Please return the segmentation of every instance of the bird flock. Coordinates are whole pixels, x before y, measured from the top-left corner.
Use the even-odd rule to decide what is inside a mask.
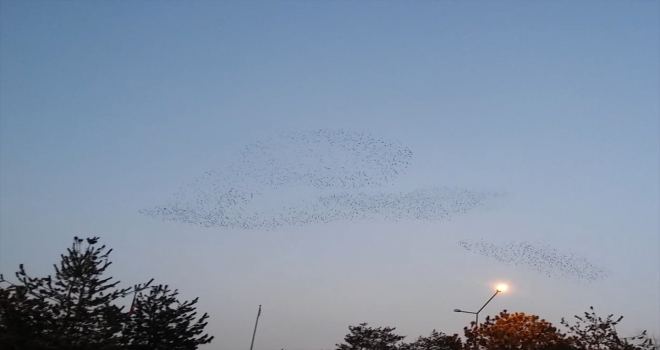
[[[441,186],[420,188],[406,192],[391,191],[388,187],[405,172],[411,163],[413,152],[398,141],[379,138],[366,133],[322,129],[314,131],[299,131],[278,133],[246,146],[238,154],[237,160],[221,169],[208,171],[191,183],[185,185],[164,204],[141,210],[142,214],[161,219],[208,227],[272,230],[277,228],[344,221],[369,220],[380,221],[419,220],[434,221],[449,220],[455,215],[469,212],[500,196],[498,192]],[[513,243],[501,246],[489,243],[460,241],[460,245],[467,250],[493,258],[503,263],[520,265],[551,277],[571,277],[585,281],[596,281],[607,276],[607,271],[583,258],[545,246],[536,246],[526,243]]]
[[[466,212],[480,205],[485,201],[498,195],[493,193],[455,188],[442,188],[430,187],[409,192],[387,193],[345,192],[329,195],[324,195],[311,199],[300,200],[291,205],[278,206],[269,210],[248,210],[243,207],[216,207],[200,206],[196,207],[184,206],[179,203],[145,213],[165,219],[210,227],[222,227],[248,229],[263,229],[267,230],[287,226],[300,226],[316,223],[329,223],[334,221],[373,220],[388,221],[411,220],[448,220],[454,215]]]
[[[512,242],[500,245],[481,241],[473,241],[461,240],[458,245],[469,251],[488,257],[493,258],[502,263],[512,265],[517,265],[550,277],[573,280],[579,282],[593,282],[602,280],[609,276],[610,272],[607,268],[597,265],[585,257],[577,255],[571,252],[563,252],[548,245],[537,245],[527,242]]]
[[[387,192],[384,188],[405,172],[411,161],[412,152],[399,142],[375,137],[368,134],[335,130],[320,130],[311,132],[298,131],[277,134],[247,146],[240,153],[239,160],[224,169],[209,171],[179,191],[164,205],[142,210],[143,214],[163,219],[210,227],[250,229],[272,229],[285,226],[298,226],[315,223],[325,223],[341,220],[446,220],[457,214],[466,212],[497,196],[496,193],[448,187],[429,187],[406,192]],[[294,193],[312,194],[302,198]]]

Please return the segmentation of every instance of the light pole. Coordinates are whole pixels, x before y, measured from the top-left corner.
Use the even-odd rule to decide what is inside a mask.
[[[475,327],[479,326],[478,325],[478,320],[479,314],[492,299],[498,294],[507,290],[507,286],[503,284],[497,286],[495,294],[477,311],[475,312],[468,311],[464,311],[459,309],[454,309],[454,313],[455,312],[474,314],[475,316]]]
[[[257,316],[255,323],[255,325],[252,339],[250,349],[251,350],[253,349],[254,342],[256,334],[259,317],[261,313],[261,305],[259,305],[259,308]]]

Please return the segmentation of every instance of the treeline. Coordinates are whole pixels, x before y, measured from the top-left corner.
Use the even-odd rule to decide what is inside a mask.
[[[72,246],[62,255],[59,265],[54,265],[55,276],[31,277],[21,264],[13,283],[0,276],[0,350],[193,350],[212,341],[213,337],[203,333],[208,321],[208,313],[197,318],[196,305],[198,300],[178,301],[178,292],[165,285],[153,285],[153,280],[127,288],[119,288],[119,282],[105,276],[112,250],[98,244],[98,237],[83,239],[75,237]],[[611,315],[601,319],[592,308],[581,316],[575,316],[572,323],[562,318],[562,331],[538,316],[504,311],[494,317],[487,317],[484,322],[465,327],[463,336],[434,331],[409,343],[391,327],[374,328],[365,323],[351,327],[342,344],[336,344],[336,350],[645,350],[658,349],[657,343],[648,337],[646,332],[632,337],[620,337],[615,328],[624,318]],[[118,306],[118,300],[129,297],[131,307]]]
[[[355,326],[349,326],[350,333],[346,336],[342,344],[336,344],[336,350],[645,350],[658,349],[658,343],[647,336],[646,331],[634,336],[621,338],[616,331],[616,325],[622,321],[623,317],[614,318],[612,314],[604,318],[597,316],[592,306],[583,316],[574,316],[574,323],[562,318],[561,323],[567,331],[562,331],[538,316],[521,313],[509,313],[505,310],[494,317],[487,317],[483,323],[477,324],[473,322],[469,327],[465,327],[463,338],[456,334],[450,335],[433,330],[428,337],[421,337],[410,343],[404,342],[405,337],[395,333],[395,328],[389,327],[372,328],[365,323]]]
[[[71,247],[63,254],[59,266],[54,264],[55,276],[30,277],[22,264],[15,276],[18,282],[12,283],[0,276],[0,348],[4,350],[92,350],[190,350],[211,342],[213,337],[203,333],[209,317],[206,313],[197,318],[196,307],[197,299],[182,302],[177,299],[178,292],[165,285],[152,285],[153,279],[146,283],[127,288],[118,288],[119,282],[103,275],[111,264],[109,257],[112,250],[98,244],[98,237],[82,239],[76,237]],[[130,308],[117,306],[117,301],[128,296],[132,302]]]

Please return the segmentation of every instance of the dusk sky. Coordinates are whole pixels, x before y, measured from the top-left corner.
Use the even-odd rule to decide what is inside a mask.
[[[451,310],[476,310],[493,294],[496,283],[508,283],[511,289],[492,300],[480,317],[506,311],[536,314],[556,324],[593,306],[598,313],[625,316],[617,330],[626,337],[644,330],[660,335],[660,1],[493,1],[136,1],[0,1],[0,273],[12,277],[21,262],[32,276],[48,275],[75,236],[96,237],[113,249],[110,274],[128,286],[151,279],[178,289],[182,299],[201,298],[197,309],[210,315],[207,330],[216,340],[201,349],[248,350],[258,305],[263,305],[254,350],[326,350],[343,341],[350,325],[392,326],[409,340],[432,332],[459,333],[474,317]],[[374,204],[383,193],[425,193],[423,188],[462,189],[462,194],[494,194],[449,216],[360,219],[361,211],[342,211],[330,220],[261,228],[191,222],[163,214],[145,215],[145,209],[164,207],[196,183],[191,199],[216,198],[209,182],[226,189],[237,183],[249,193],[260,191],[261,206],[280,210],[288,198],[303,207],[320,196],[339,193],[355,202],[359,190],[320,189],[287,180],[278,189],[254,188],[274,167],[243,151],[257,144],[285,160],[296,161],[297,140],[283,148],[276,140],[284,134],[310,135],[320,131],[334,135],[365,135],[410,151],[409,164],[379,188],[363,187]],[[540,266],[516,256],[508,260],[466,248],[460,242],[505,247],[521,243],[535,247]],[[234,177],[231,184],[203,178],[208,171],[220,174],[250,162],[251,176]],[[420,196],[401,195],[406,206],[422,211]],[[355,154],[322,149],[336,159],[349,162]],[[340,178],[345,170],[339,161],[323,168]],[[559,269],[551,257],[579,265],[573,270]],[[385,152],[359,155],[377,161]],[[449,205],[428,197],[424,205]]]

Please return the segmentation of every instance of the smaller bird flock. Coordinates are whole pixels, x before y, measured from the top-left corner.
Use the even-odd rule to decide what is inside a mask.
[[[429,221],[450,220],[452,216],[469,211],[498,195],[487,191],[474,191],[458,188],[448,188],[430,187],[409,192],[385,193],[347,192],[321,196],[311,199],[299,200],[289,205],[281,205],[269,210],[259,210],[259,204],[234,208],[230,212],[226,210],[214,212],[202,212],[196,208],[175,206],[159,208],[157,215],[163,219],[210,227],[218,227],[271,230],[279,227],[326,223],[337,221],[370,220],[390,221],[411,220],[425,220]]]
[[[589,283],[605,279],[610,274],[609,270],[592,262],[588,259],[569,252],[562,252],[557,249],[547,245],[536,245],[526,242],[511,242],[507,244],[498,245],[482,241],[473,242],[462,240],[459,245],[469,251],[488,257],[493,258],[502,263],[517,265],[551,277]]]

